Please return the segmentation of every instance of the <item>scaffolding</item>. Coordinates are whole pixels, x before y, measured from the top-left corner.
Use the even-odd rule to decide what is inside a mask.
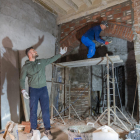
[[[112,60],[108,57],[108,54],[106,54],[107,60],[106,64],[107,66],[107,108],[95,122],[94,124],[98,122],[98,121],[103,119],[107,113],[108,118],[107,116],[108,124],[108,126],[111,126],[113,124],[117,124],[116,120],[117,118],[122,125],[123,125],[126,130],[126,131],[130,131],[129,130],[126,125],[122,122],[120,118],[117,116],[116,112],[117,108],[118,110],[130,125],[132,125],[128,119],[127,118],[116,105],[115,100],[115,85],[114,70],[114,64]],[[110,83],[109,78],[110,80],[109,75],[109,62],[111,62],[112,66],[112,76],[113,92],[113,105],[114,106],[110,107],[110,90],[109,85],[110,87],[109,81]],[[114,120],[111,124],[111,118],[110,120],[111,112],[112,112],[114,116]]]
[[[66,62],[60,63],[53,63],[53,68],[55,64],[56,67],[61,67],[71,69],[69,68],[77,67],[90,66],[97,65],[101,65],[106,64],[107,66],[107,108],[95,122],[96,123],[101,119],[103,119],[107,113],[108,119],[108,126],[112,125],[114,123],[115,124],[116,124],[116,120],[117,118],[128,132],[128,128],[126,126],[119,118],[116,114],[116,110],[118,110],[124,117],[127,121],[128,123],[132,125],[128,119],[126,117],[120,110],[116,105],[115,100],[115,91],[114,74],[114,64],[117,63],[121,63],[123,62],[118,55],[116,56],[110,56],[109,58],[107,53],[106,56],[107,57],[95,58],[89,59],[77,61]],[[63,119],[60,114],[54,106],[53,103],[53,85],[56,84],[63,84],[63,86],[65,85],[69,85],[69,107],[66,109],[69,109],[69,114],[68,116],[70,119],[71,111],[72,108],[79,119],[80,120],[81,120],[79,116],[73,106],[72,106],[70,97],[71,93],[71,87],[70,80],[69,78],[69,83],[67,84],[65,82],[63,83],[54,82],[54,79],[52,79],[52,96],[51,101],[52,99],[51,110],[51,118],[53,121],[53,107],[59,115],[65,125],[65,123]],[[112,64],[112,73],[113,79],[112,77],[113,91],[113,105],[114,106],[110,107],[110,99],[109,82],[109,64]],[[111,115],[110,112],[112,112],[114,116],[114,120],[113,123],[111,123],[110,116]],[[90,91],[91,92],[90,88],[91,88],[89,85],[89,97],[90,99],[91,95]],[[89,109],[91,106],[91,100],[89,99]],[[65,91],[65,88],[64,89]]]

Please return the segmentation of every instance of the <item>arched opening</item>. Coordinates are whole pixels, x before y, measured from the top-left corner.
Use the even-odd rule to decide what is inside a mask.
[[[105,45],[101,46],[101,44],[95,41],[94,41],[96,45],[96,52],[94,58],[103,57],[108,53],[109,56],[118,55],[119,55],[122,60],[125,61],[121,64],[117,65],[115,65],[116,69],[116,75],[118,83],[118,87],[116,87],[117,92],[119,91],[121,98],[121,100],[123,107],[131,113],[132,111],[133,104],[136,86],[136,78],[137,80],[136,71],[136,67],[134,49],[134,44],[133,40],[134,36],[131,25],[123,24],[124,23],[120,24],[114,22],[110,22],[108,28],[100,34],[103,39],[107,41],[112,41],[112,43],[106,46]],[[97,23],[91,22],[83,26],[79,27],[73,31],[61,41],[61,46],[68,46],[68,54],[59,61],[62,62],[75,61],[80,60],[87,59],[87,55],[88,51],[87,47],[83,44],[82,44],[80,40],[82,35],[90,28],[96,25],[100,23]],[[99,91],[103,92],[102,91],[103,85],[102,87],[103,80],[101,76],[103,76],[103,71],[101,71],[102,67],[100,66],[92,66],[92,70],[91,74],[92,78],[92,92]],[[119,98],[116,97],[117,101],[116,103],[119,107],[120,105]],[[136,102],[135,113],[137,112],[137,100]],[[81,70],[81,76],[84,71]],[[96,95],[95,98],[97,99]]]

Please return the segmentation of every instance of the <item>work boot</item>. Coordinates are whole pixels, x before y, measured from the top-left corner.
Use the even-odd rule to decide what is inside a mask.
[[[53,137],[50,130],[45,130],[43,134],[50,140],[53,140]]]

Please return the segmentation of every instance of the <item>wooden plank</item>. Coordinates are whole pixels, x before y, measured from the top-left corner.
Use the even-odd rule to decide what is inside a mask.
[[[105,64],[106,64],[107,58],[105,57],[101,57],[99,58],[95,58],[83,60],[75,61],[68,62],[58,63],[59,64],[63,66],[74,67],[75,67],[90,66],[100,64],[98,65]],[[115,56],[109,56],[109,57],[113,62],[114,63],[122,63],[123,61],[123,59],[122,61],[118,55]],[[102,60],[104,61],[101,61]]]
[[[83,0],[85,4],[89,7],[92,6],[92,1],[90,0]]]
[[[65,0],[65,2],[69,5],[76,11],[78,11],[78,6],[71,0]]]

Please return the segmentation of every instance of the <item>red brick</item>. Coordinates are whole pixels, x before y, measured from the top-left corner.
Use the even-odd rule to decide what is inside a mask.
[[[114,18],[118,18],[123,16],[123,13],[117,13],[119,14],[114,14]]]
[[[107,17],[103,17],[103,20],[107,20]]]
[[[127,15],[129,16],[122,17],[122,21],[127,21],[125,20],[131,19],[131,15]]]
[[[31,129],[31,125],[26,125],[24,131],[26,133],[30,133]]]
[[[100,12],[102,13],[106,11],[107,10],[105,9]]]
[[[100,15],[95,15],[91,18],[94,20],[98,17],[100,17]]]
[[[26,125],[25,126],[24,132],[29,133],[30,133],[31,127],[31,123],[30,122],[26,122],[22,121],[22,125]]]
[[[87,20],[85,19],[82,20],[78,23],[82,24],[87,22]]]
[[[65,35],[65,33],[61,33],[61,37],[64,37]]]
[[[121,7],[120,3],[119,5],[117,5],[111,8],[114,9],[112,10],[117,9]]]
[[[70,30],[70,28],[66,28],[65,30],[64,28],[64,32],[69,32]]]
[[[64,25],[61,26],[61,30],[65,29],[66,27],[65,23]]]
[[[124,32],[124,37],[127,38],[128,38],[129,34],[131,30],[131,28],[127,27],[125,34]]]
[[[134,7],[136,7],[140,6],[140,1],[138,1],[134,3]]]
[[[114,34],[116,30],[116,26],[118,25],[112,25],[113,27],[112,28],[112,32],[111,30],[112,34]]]
[[[131,9],[130,4],[129,6],[122,7],[121,10],[122,11],[132,10]]]
[[[140,34],[140,27],[136,26],[135,25],[135,30],[137,34]]]
[[[24,125],[30,125],[32,123],[23,121],[22,122],[21,124]]]
[[[71,27],[75,26],[75,23],[71,23],[70,22],[69,27]]]
[[[110,15],[114,13],[113,9],[112,11],[110,11],[106,12],[106,16]]]

